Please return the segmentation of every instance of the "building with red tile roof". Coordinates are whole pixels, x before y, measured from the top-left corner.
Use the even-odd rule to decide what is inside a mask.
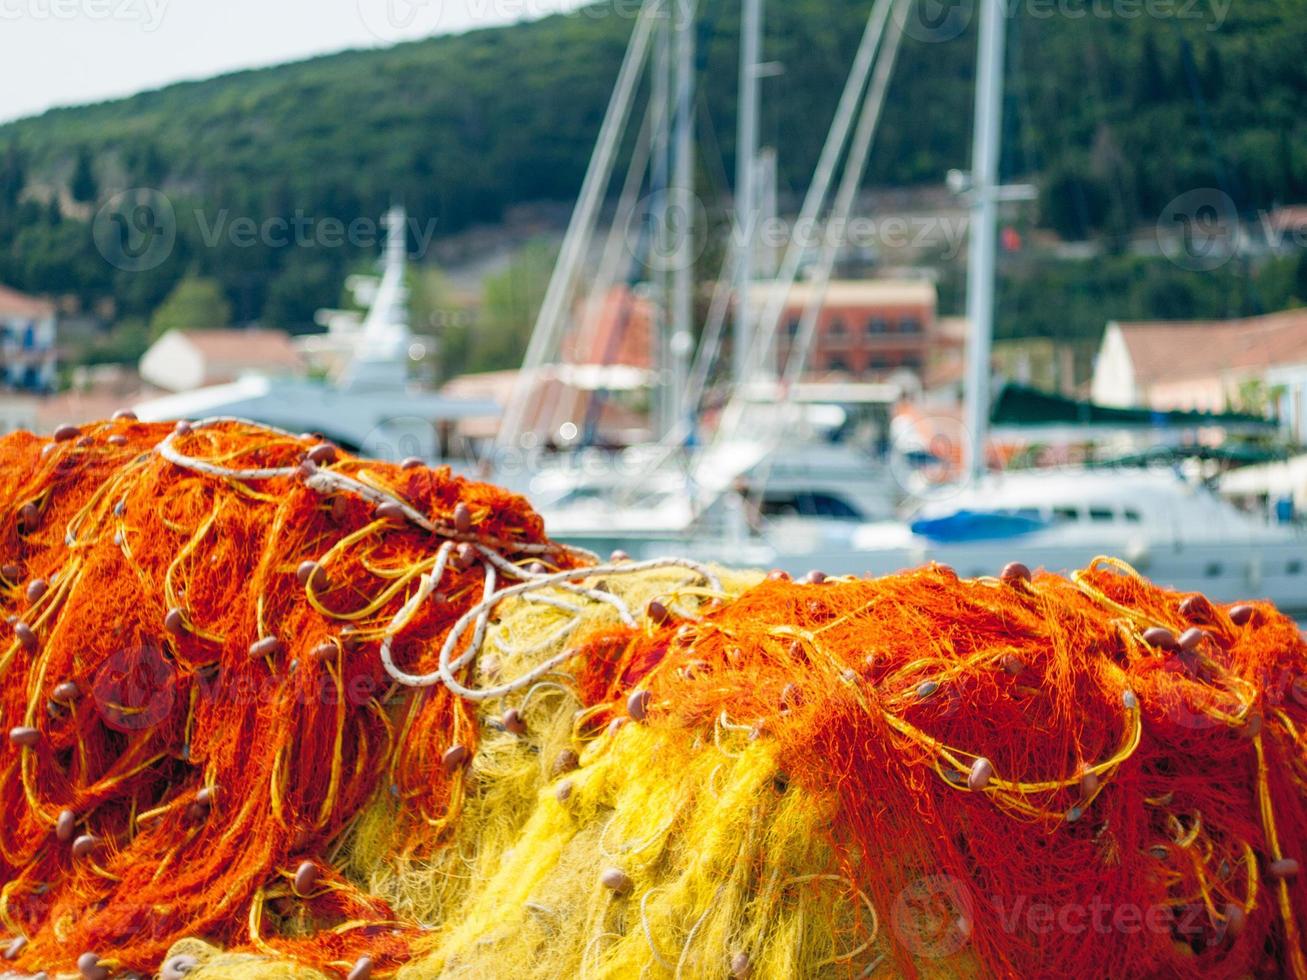
[[[165,390],[177,392],[234,381],[248,373],[303,375],[305,371],[304,360],[289,334],[279,330],[261,329],[205,329],[201,330],[171,330],[160,337],[140,359],[140,374],[146,382]]]
[[[1218,412],[1234,409],[1258,411],[1261,407],[1278,415],[1297,436],[1307,431],[1307,307],[1253,317],[1219,321],[1108,322],[1096,361],[1092,386],[1092,400],[1110,405],[1144,405],[1161,410],[1190,409]],[[1250,397],[1265,400],[1264,407],[1249,403]]]
[[[1100,346],[1093,382],[1093,400],[1110,405],[1147,405],[1161,409],[1195,409],[1222,411],[1244,382],[1263,378],[1270,370],[1296,364],[1307,365],[1307,307],[1255,317],[1218,321],[1109,322]]]

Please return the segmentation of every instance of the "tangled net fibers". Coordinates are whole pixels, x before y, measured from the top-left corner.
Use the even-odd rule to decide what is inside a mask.
[[[1107,559],[1066,579],[1010,567],[998,578],[963,581],[942,565],[875,580],[760,578],[680,561],[606,562],[550,542],[525,501],[439,470],[360,461],[316,441],[228,419],[167,428],[126,417],[41,439],[23,433],[0,440],[0,559],[7,624],[0,638],[0,699],[10,738],[0,746],[0,915],[11,969],[101,977],[157,972],[168,980],[403,977],[1306,976],[1307,888],[1297,866],[1307,827],[1307,650],[1294,624],[1264,603],[1226,607],[1159,588]]]

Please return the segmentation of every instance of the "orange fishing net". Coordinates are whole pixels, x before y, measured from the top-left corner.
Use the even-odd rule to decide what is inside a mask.
[[[823,869],[851,882],[892,925],[893,938],[913,955],[934,961],[968,947],[984,976],[1172,976],[1307,975],[1302,938],[1307,927],[1307,888],[1297,870],[1307,824],[1307,653],[1295,623],[1264,605],[1218,609],[1200,596],[1177,596],[1102,560],[1070,581],[1012,566],[1002,580],[962,581],[945,565],[873,580],[810,585],[769,580],[697,624],[658,631],[626,645],[620,662],[587,692],[621,718],[623,697],[637,697],[649,723],[697,733],[738,725],[779,743],[784,783],[838,803],[829,832],[836,864]]]
[[[124,418],[40,439],[22,434],[0,439],[0,545],[8,626],[0,646],[0,699],[10,740],[0,747],[0,918],[12,941],[4,955],[21,969],[80,970],[85,977],[157,969],[187,936],[335,976],[440,975],[494,975],[469,965],[493,924],[517,914],[559,917],[545,932],[502,930],[494,954],[523,975],[778,975],[906,974],[1133,976],[1306,974],[1307,889],[1296,865],[1307,825],[1307,650],[1294,624],[1264,604],[1225,607],[1158,588],[1109,561],[1067,579],[1010,568],[1001,578],[962,581],[941,565],[880,579],[791,582],[778,576],[736,594],[694,563],[602,563],[550,542],[522,499],[430,469],[356,461],[317,441],[225,419],[174,429]],[[505,841],[486,880],[444,902],[437,921],[420,920],[397,887],[376,888],[350,855],[370,808],[381,807],[409,876],[474,876],[475,859],[441,860],[482,835]],[[641,791],[661,857],[615,862],[606,844],[624,784]],[[515,790],[520,820],[481,805],[509,777],[508,752],[542,756]],[[752,856],[690,815],[715,806],[763,841]],[[685,576],[634,606],[619,582],[670,568]],[[771,930],[801,894],[820,894],[834,911]],[[545,687],[570,747],[561,754],[540,735]],[[478,908],[520,877],[536,889],[525,906]],[[487,638],[516,631],[512,670],[487,664]],[[662,920],[659,899],[696,875],[723,883],[690,893]],[[758,760],[767,782],[734,790],[739,759]],[[597,918],[559,912],[603,899]]]
[[[99,954],[105,965],[153,969],[177,939],[198,933],[231,945],[263,944],[312,963],[352,962],[365,948],[379,965],[394,964],[408,947],[384,905],[339,876],[326,858],[331,843],[378,787],[403,799],[410,818],[434,843],[459,810],[458,756],[475,750],[477,731],[469,704],[440,688],[396,696],[376,649],[418,578],[439,568],[440,593],[411,612],[395,645],[395,659],[418,658],[483,590],[484,571],[470,542],[501,544],[505,560],[526,562],[559,553],[543,541],[540,521],[521,500],[494,488],[455,481],[448,472],[338,461],[333,451],[288,435],[227,423],[176,431],[123,419],[45,441],[19,434],[0,441],[0,510],[8,629],[0,666],[0,696],[11,737],[3,747],[0,912],[10,932],[27,940],[18,962],[66,968],[83,950]],[[281,923],[298,916],[334,926],[291,939]],[[202,472],[176,464],[156,449],[166,447],[204,459]]]

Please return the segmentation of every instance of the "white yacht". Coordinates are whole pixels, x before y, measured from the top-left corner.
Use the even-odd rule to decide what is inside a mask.
[[[681,466],[666,462],[643,470],[637,450],[605,463],[600,472],[566,469],[542,472],[532,480],[528,494],[554,536],[599,550],[598,542],[622,539],[612,547],[646,552],[645,537],[650,542],[716,532],[731,520],[734,509],[750,533],[775,532],[779,526],[812,532],[834,521],[846,528],[858,524],[892,519],[898,495],[886,469],[869,455],[845,445],[801,441],[778,450],[761,444],[736,442],[712,448]]]
[[[782,411],[762,400],[749,406],[750,425],[699,449],[679,451],[656,445],[634,446],[617,453],[586,450],[535,472],[524,489],[554,535],[580,543],[583,539],[606,540],[612,537],[660,539],[719,531],[738,502],[745,526],[752,534],[783,524],[793,529],[893,519],[904,495],[876,448],[889,427],[888,413],[897,391],[890,386],[843,386],[809,385],[800,402]]]
[[[856,521],[782,514],[761,515],[732,488],[720,488],[714,500],[691,516],[679,485],[650,483],[640,506],[607,511],[585,507],[544,509],[550,534],[597,551],[619,549],[639,558],[678,554],[709,561],[782,569],[797,576],[815,568],[831,575],[885,574],[933,561],[948,564],[963,576],[995,575],[1009,560],[1063,573],[1083,567],[1100,554],[1119,557],[1159,584],[1185,591],[1199,591],[1220,602],[1266,597],[1288,612],[1307,612],[1307,534],[1242,512],[1204,486],[1191,483],[1176,473],[1153,470],[1060,469],[1016,471],[988,476],[972,487],[920,506],[910,520]],[[824,485],[804,478],[798,485],[819,493]],[[848,483],[831,484],[830,492],[840,492]]]
[[[852,535],[851,544],[822,556],[833,570],[854,571],[860,562],[884,572],[906,551],[911,562],[938,561],[951,565],[963,576],[994,574],[1009,560],[1063,572],[1082,567],[1099,554],[1119,557],[1159,584],[1186,591],[1201,591],[1220,601],[1267,597],[1285,610],[1307,610],[1307,536],[1244,513],[1206,487],[1164,470],[1062,469],[994,473],[949,499],[925,503],[908,524],[863,525]]]

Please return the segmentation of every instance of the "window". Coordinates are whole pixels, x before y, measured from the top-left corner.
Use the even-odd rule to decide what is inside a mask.
[[[1286,563],[1286,573],[1290,575],[1297,575],[1301,573],[1302,569],[1302,562],[1298,560],[1292,560]]]
[[[887,357],[880,354],[872,356],[869,360],[869,369],[874,370],[884,370],[888,369],[890,365]]]
[[[1133,508],[1126,508],[1124,511],[1124,517],[1127,523],[1141,523],[1141,515],[1139,511]]]
[[[1208,562],[1204,568],[1204,575],[1209,578],[1215,578],[1220,576],[1223,571],[1223,567],[1221,563],[1217,562]]]
[[[844,320],[837,316],[832,318],[828,325],[827,332],[830,337],[843,337],[846,333],[846,326]]]
[[[827,365],[828,370],[834,372],[848,372],[848,365],[842,357],[836,356],[830,358]]]
[[[901,360],[901,364],[905,368],[916,371],[920,370],[922,366],[922,357],[918,354],[910,353],[904,355]]]
[[[908,333],[915,334],[921,332],[921,323],[919,319],[910,316],[902,318],[899,322],[899,331],[903,333]]]
[[[1113,511],[1109,508],[1101,506],[1091,506],[1089,510],[1089,514],[1091,521],[1098,522],[1109,522],[1113,520],[1114,516]]]
[[[867,322],[866,327],[866,333],[872,335],[888,333],[888,322],[883,316],[871,316]]]
[[[792,317],[788,322],[786,326],[786,332],[791,341],[798,336],[801,324],[799,317]]]
[[[861,520],[864,516],[843,498],[829,493],[816,491],[791,494],[765,495],[761,507],[762,513],[767,516],[790,516],[819,517],[840,520]]]
[[[1079,513],[1077,509],[1072,507],[1055,507],[1052,511],[1054,521],[1059,523],[1068,522],[1073,522],[1079,520]]]

